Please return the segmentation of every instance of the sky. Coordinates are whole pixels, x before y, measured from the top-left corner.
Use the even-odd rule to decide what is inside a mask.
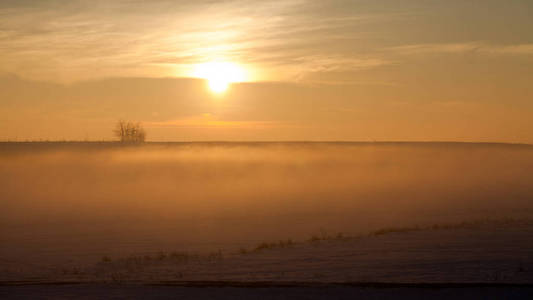
[[[533,143],[533,0],[403,0],[333,0],[329,1],[289,0],[278,1],[240,0],[215,1],[125,0],[119,1],[1,0],[0,5],[0,140],[112,140],[114,124],[121,119],[143,122],[149,141],[257,140],[432,141],[463,141]],[[213,92],[204,78],[197,78],[199,65],[222,62],[238,66],[244,75],[222,92]]]

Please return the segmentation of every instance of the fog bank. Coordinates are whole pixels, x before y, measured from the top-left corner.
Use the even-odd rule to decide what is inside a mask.
[[[25,256],[44,255],[60,260],[66,256],[116,254],[163,250],[231,249],[261,241],[287,238],[302,240],[319,232],[356,234],[380,227],[460,221],[484,218],[533,217],[533,147],[520,145],[433,143],[153,143],[137,147],[124,147],[111,143],[44,144],[26,143],[14,144],[4,143],[0,146],[0,187],[1,191],[0,232],[2,258],[19,259]]]

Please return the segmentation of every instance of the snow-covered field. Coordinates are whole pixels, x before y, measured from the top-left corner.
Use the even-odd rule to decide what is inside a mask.
[[[73,266],[59,264],[55,267],[36,269],[29,265],[3,263],[2,279],[4,283],[90,282],[111,283],[155,283],[182,284],[188,282],[308,282],[333,283],[368,282],[405,283],[533,283],[533,222],[525,220],[510,220],[492,220],[424,227],[392,228],[380,230],[356,237],[332,236],[316,237],[304,242],[280,241],[260,244],[255,247],[208,253],[160,252],[155,255],[138,255],[105,259],[93,264]]]
[[[90,284],[78,284],[74,285],[46,285],[0,287],[0,298],[5,299],[195,299],[324,299],[459,299],[531,299],[533,295],[533,287],[515,286],[479,286],[445,287],[426,286],[424,287],[392,286],[383,287],[330,285],[281,287],[277,286],[249,287],[200,287],[128,285]]]
[[[476,222],[424,228],[401,228],[381,230],[359,237],[327,237],[299,243],[272,243],[244,251],[206,255],[175,253],[162,253],[154,257],[126,257],[107,260],[85,268],[65,269],[41,273],[41,277],[24,278],[33,271],[19,274],[3,274],[4,280],[0,288],[0,296],[4,299],[71,299],[75,298],[92,299],[230,299],[243,298],[266,299],[349,299],[357,298],[372,299],[530,299],[533,295],[533,222],[514,220]]]
[[[533,163],[533,147],[520,145],[383,143],[337,144],[150,144],[139,147],[122,147],[110,144],[0,144],[0,187],[2,192],[0,218],[0,279],[4,284],[62,282],[101,284],[127,284],[203,282],[336,283],[359,282],[420,283],[533,283]],[[14,292],[14,286],[3,288]]]

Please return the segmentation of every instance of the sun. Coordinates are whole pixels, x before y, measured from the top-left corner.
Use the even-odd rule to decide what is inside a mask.
[[[236,64],[228,62],[208,62],[202,64],[196,65],[194,72],[194,77],[203,78],[208,81],[208,85],[211,90],[216,93],[221,93],[227,90],[230,84],[237,82],[245,81],[246,77],[243,68],[242,68]]]

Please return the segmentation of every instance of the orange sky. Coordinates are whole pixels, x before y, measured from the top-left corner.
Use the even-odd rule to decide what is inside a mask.
[[[277,1],[58,1],[3,0],[0,4],[0,140],[50,139],[112,139],[112,128],[118,119],[143,121],[150,140],[423,140],[487,141],[533,143],[533,17],[533,3],[527,0],[375,1],[368,0],[324,1],[289,0]],[[195,78],[195,67],[206,62],[229,62],[242,68],[247,75],[221,94],[212,93],[202,79]]]

